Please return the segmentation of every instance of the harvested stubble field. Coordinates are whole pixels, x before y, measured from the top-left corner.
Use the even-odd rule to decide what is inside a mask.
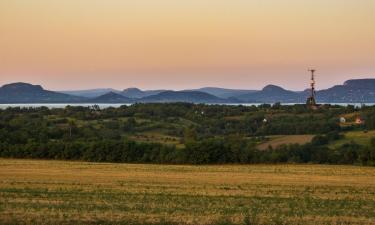
[[[195,166],[106,164],[75,162],[0,159],[0,224],[305,224],[375,224],[375,168],[347,166],[303,165]]]

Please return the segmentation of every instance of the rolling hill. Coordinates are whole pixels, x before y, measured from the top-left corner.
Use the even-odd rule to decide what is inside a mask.
[[[129,103],[133,102],[133,100],[122,95],[117,93],[111,92],[105,94],[95,98],[89,100],[90,103]]]
[[[203,103],[224,103],[228,102],[228,100],[220,98],[210,94],[202,92],[194,91],[166,91],[158,94],[145,97],[138,100],[140,102],[182,102]]]
[[[256,92],[256,90],[247,90],[235,89],[231,89],[212,87],[203,87],[205,88],[194,89],[189,91],[196,91],[203,92],[222,98],[229,98],[233,97],[235,98],[239,96]]]
[[[120,93],[124,96],[130,98],[141,98],[149,96],[158,94],[167,90],[148,90],[144,91],[137,88],[128,88],[126,89],[125,89]]]
[[[43,89],[40,85],[33,85],[26,83],[18,82],[20,83],[13,83],[5,85],[0,88],[0,103],[69,103],[82,102],[86,100],[86,98],[60,93]]]
[[[254,102],[271,103],[280,102],[284,103],[299,102],[304,101],[304,100],[300,94],[296,92],[292,91],[286,90],[278,86],[273,85],[269,85],[265,87],[260,91],[257,91],[250,93],[238,96],[237,98],[243,101],[250,102]]]
[[[375,79],[357,79],[355,80],[350,80],[346,81],[343,85],[337,85],[329,89],[323,90],[317,92],[317,100],[320,102],[326,102],[349,103],[364,103],[375,102]]]
[[[137,88],[130,88],[120,91],[113,89],[97,89],[74,91],[56,92],[43,89],[40,85],[34,85],[20,82],[5,85],[0,88],[0,103],[84,103],[118,103],[141,102],[182,102],[205,103],[274,103],[278,102],[285,103],[305,103],[306,99],[309,94],[309,90],[301,91],[291,91],[275,85],[267,85],[263,89],[258,91],[250,90],[243,90],[209,87],[191,90],[178,91],[158,90],[150,90],[144,91]],[[346,81],[343,85],[336,85],[328,89],[317,91],[317,99],[318,103],[375,103],[375,79],[354,79]]]
[[[100,88],[98,89],[78,90],[68,91],[59,91],[60,93],[72,95],[81,97],[90,98],[95,98],[108,93],[111,92],[118,93],[122,92],[111,88]]]

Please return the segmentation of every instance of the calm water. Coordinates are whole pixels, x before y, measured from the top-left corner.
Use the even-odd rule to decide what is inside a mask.
[[[80,106],[87,107],[92,106],[95,104],[88,103],[78,103],[68,104],[64,103],[62,104],[0,104],[0,109],[5,109],[11,107],[31,108],[42,107],[42,106],[50,108],[64,108],[69,105],[70,106]],[[121,104],[96,104],[97,105],[102,109],[112,107],[117,108],[123,105],[127,105],[128,106],[132,104],[123,104],[119,103]],[[331,103],[329,104],[336,105],[345,106],[349,105],[353,105],[357,107],[361,107],[363,105],[360,103]],[[246,103],[239,104],[232,103],[230,104],[221,104],[224,105],[233,105],[254,106],[258,106],[262,104],[260,103]],[[300,104],[302,103],[284,103],[281,105],[289,105]],[[371,106],[375,105],[375,103],[366,103],[365,105],[367,106]]]
[[[80,106],[87,107],[95,105],[97,105],[101,108],[103,109],[104,108],[115,107],[115,108],[119,107],[123,105],[132,105],[130,104],[101,104],[83,103],[75,103],[69,104],[63,103],[55,104],[51,103],[53,104],[0,104],[0,109],[5,109],[9,107],[13,107],[30,108],[44,107],[53,108],[64,108],[69,105],[70,106]]]

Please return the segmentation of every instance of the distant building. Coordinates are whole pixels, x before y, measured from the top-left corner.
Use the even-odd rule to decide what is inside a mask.
[[[365,123],[365,119],[364,121],[361,117],[357,117],[355,121],[355,122],[357,125],[361,125]]]

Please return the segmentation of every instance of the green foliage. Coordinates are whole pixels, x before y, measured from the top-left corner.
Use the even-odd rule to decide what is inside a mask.
[[[250,106],[200,105],[184,103],[173,103],[169,104],[137,104],[115,108],[100,109],[96,107],[73,107],[69,106],[63,109],[33,108],[10,108],[0,111],[0,157],[60,159],[67,159],[106,162],[176,163],[206,164],[219,163],[282,163],[286,162],[305,163],[309,162],[318,163],[362,164],[373,165],[375,161],[375,143],[373,139],[370,146],[364,146],[353,143],[347,143],[330,150],[326,147],[328,143],[342,138],[341,129],[338,123],[339,116],[345,113],[358,112],[359,109],[350,107],[326,106],[321,108],[317,111],[313,112],[300,105],[291,106],[273,105]],[[287,135],[289,134],[312,134],[317,135],[310,144],[302,145],[285,145],[265,151],[256,150],[257,137],[271,135]],[[359,112],[365,115],[367,129],[373,129],[372,123],[375,113],[375,107],[365,107]],[[134,137],[143,137],[140,141]]]
[[[189,127],[184,130],[184,141],[185,143],[189,143],[197,141],[197,133],[195,129],[196,128],[190,127]]]
[[[367,129],[372,130],[370,129],[375,129],[375,108],[373,107],[365,107],[364,113],[365,125]]]

